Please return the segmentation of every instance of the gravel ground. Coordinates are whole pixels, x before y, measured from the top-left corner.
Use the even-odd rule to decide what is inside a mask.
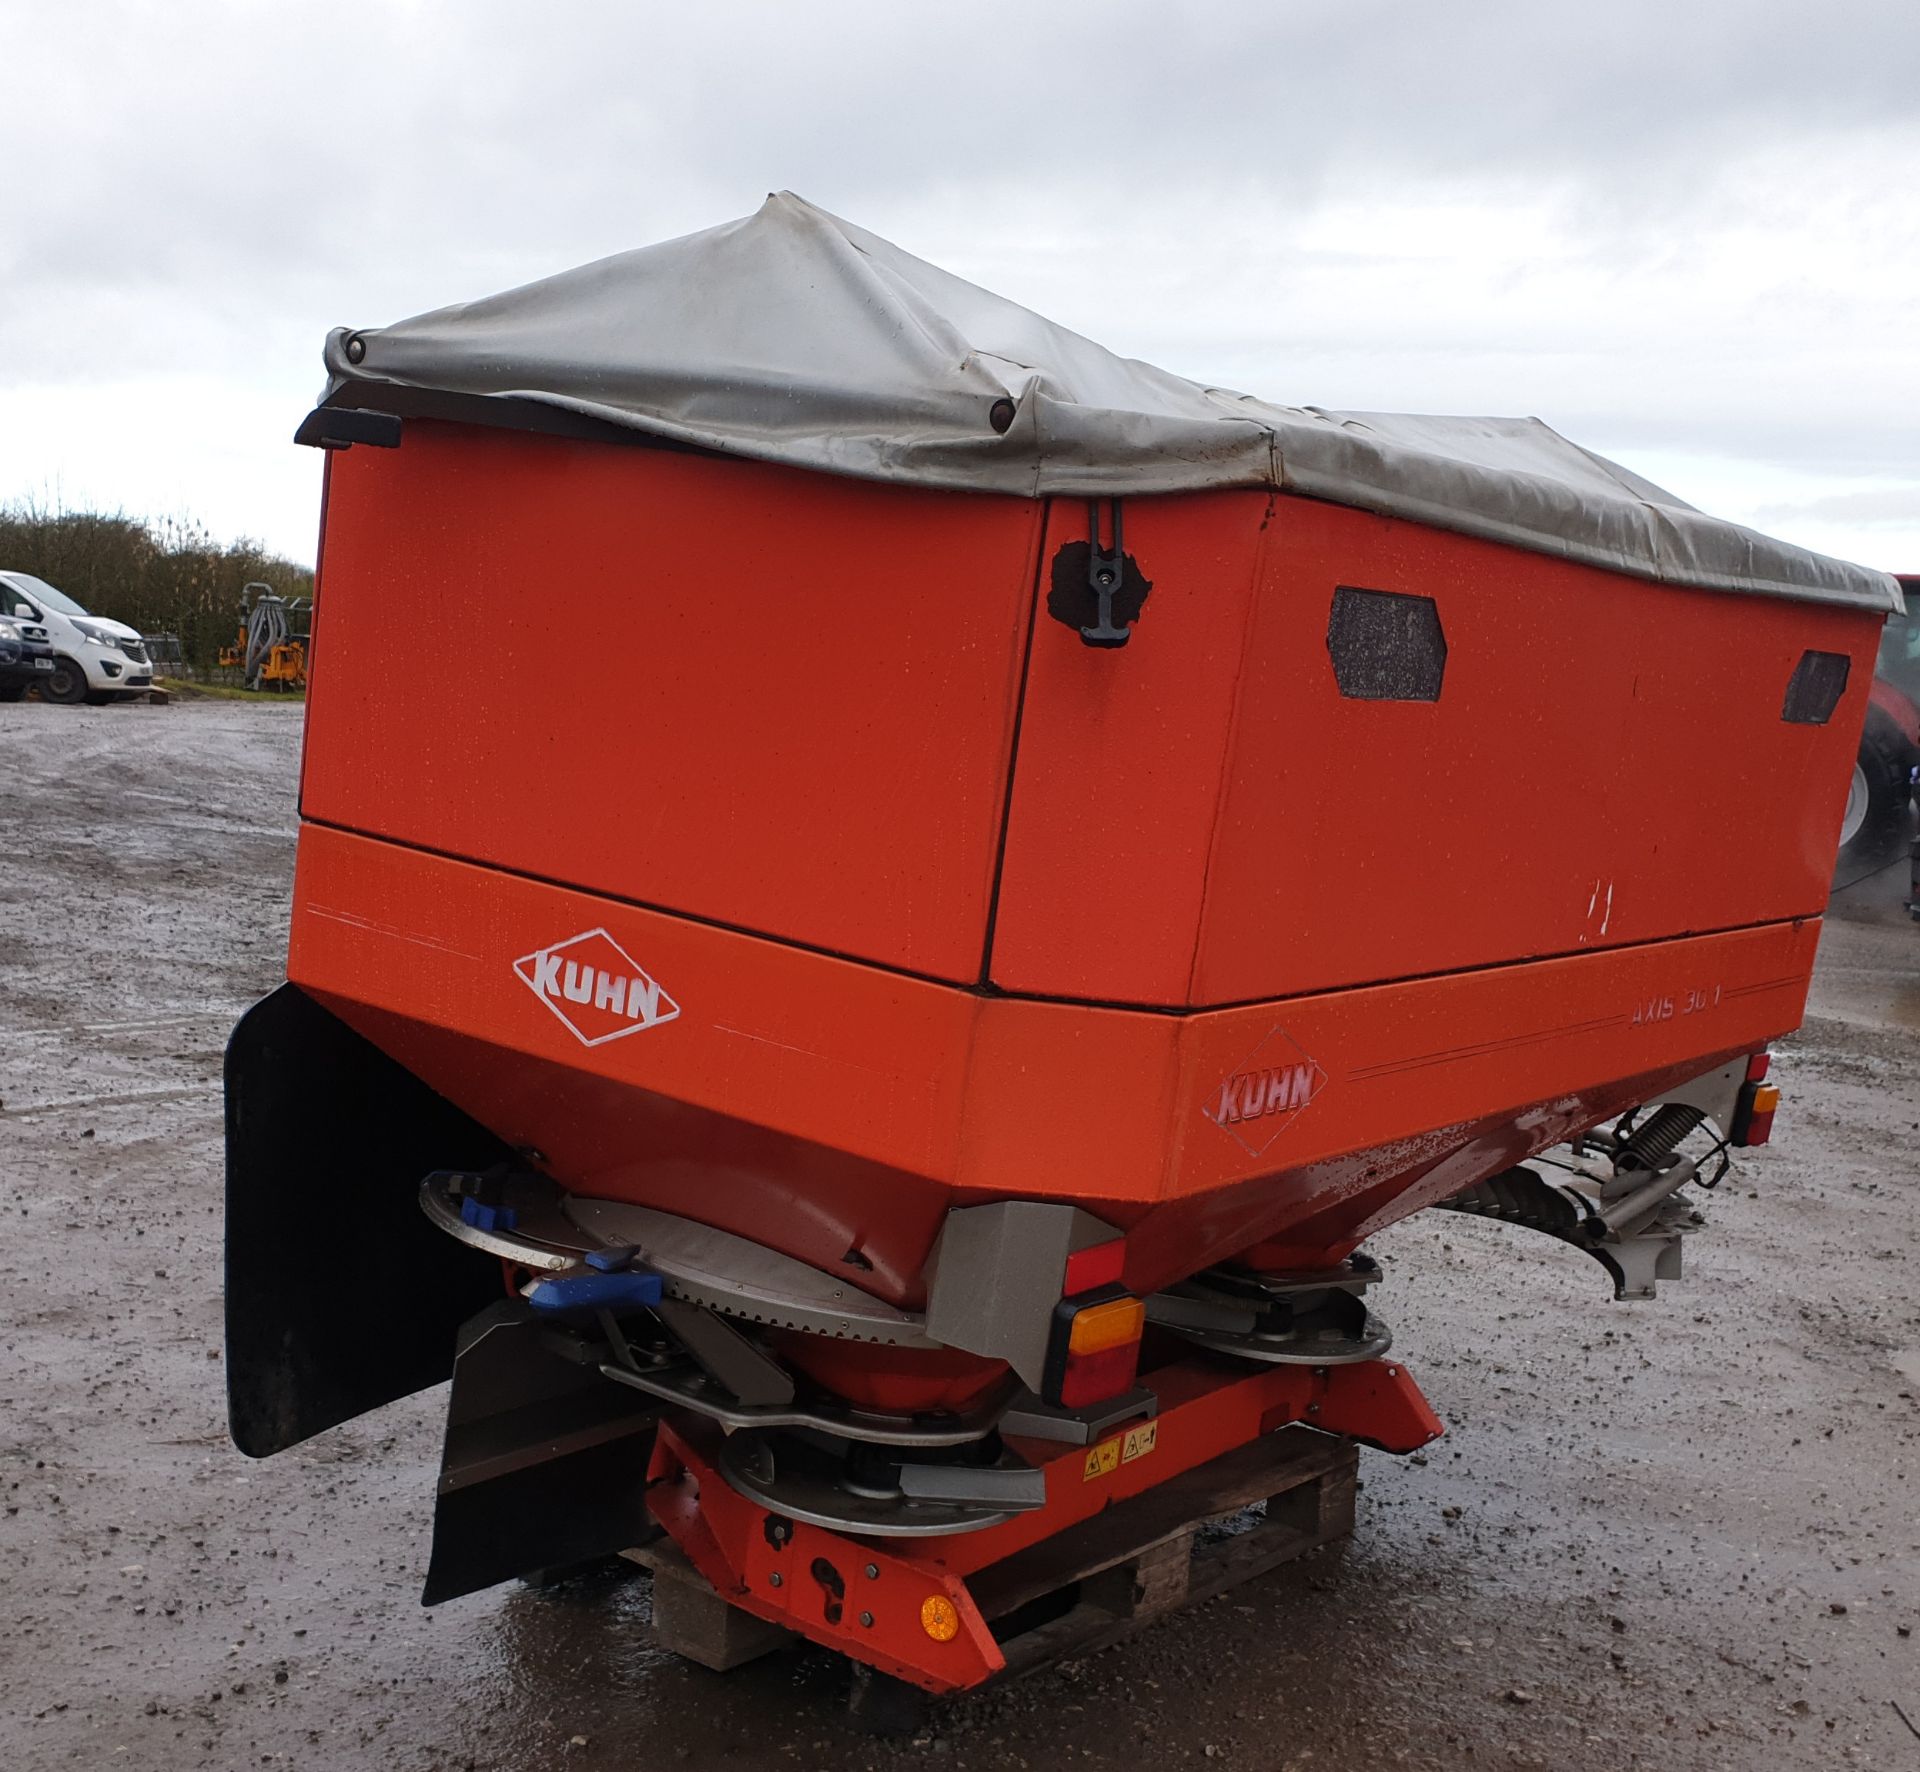
[[[235,1014],[281,978],[300,721],[298,709],[201,701],[164,708],[0,706],[0,1223],[0,1349],[1,1762],[11,1769],[60,1766],[381,1768],[882,1767],[930,1755],[981,1768],[1202,1763],[1308,1772],[1386,1767],[1920,1768],[1920,1646],[1920,1316],[1911,1194],[1920,1135],[1920,933],[1891,905],[1898,869],[1849,894],[1829,929],[1809,1025],[1778,1057],[1786,1098],[1773,1147],[1743,1160],[1689,1250],[1690,1278],[1647,1305],[1614,1305],[1598,1267],[1540,1238],[1431,1214],[1383,1237],[1381,1307],[1450,1431],[1420,1459],[1366,1458],[1356,1537],[1103,1654],[946,1710],[922,1737],[880,1744],[847,1731],[833,1658],[801,1650],[719,1678],[649,1648],[645,1577],[501,1589],[427,1612],[418,1607],[443,1397],[432,1392],[259,1465],[227,1444],[220,1356],[220,1052]]]

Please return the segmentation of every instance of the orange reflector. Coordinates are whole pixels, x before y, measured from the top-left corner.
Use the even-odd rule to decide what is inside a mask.
[[[1756,1117],[1763,1114],[1770,1116],[1778,1107],[1781,1097],[1780,1091],[1777,1086],[1763,1085],[1754,1091],[1752,1110]]]
[[[929,1595],[923,1602],[920,1611],[920,1622],[927,1636],[937,1642],[950,1642],[959,1634],[960,1618],[957,1608],[951,1600],[942,1594]]]
[[[1082,1308],[1073,1316],[1068,1341],[1069,1358],[1096,1353],[1140,1339],[1145,1319],[1144,1302],[1134,1297],[1123,1297]]]

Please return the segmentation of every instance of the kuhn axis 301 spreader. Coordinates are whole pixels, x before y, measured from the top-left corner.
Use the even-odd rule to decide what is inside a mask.
[[[747,220],[386,329],[331,337],[329,391],[300,434],[330,452],[288,983],[244,1019],[229,1051],[228,1333],[234,1438],[260,1456],[453,1374],[428,1600],[655,1540],[662,1568],[728,1618],[799,1633],[931,1692],[989,1680],[1025,1633],[1129,1570],[1114,1618],[1278,1560],[1273,1547],[1195,1573],[1191,1527],[1372,1445],[1404,1453],[1441,1431],[1369,1306],[1371,1232],[1441,1204],[1513,1219],[1591,1250],[1629,1295],[1676,1271],[1690,1179],[1771,1121],[1765,1047],[1800,1018],[1890,580],[1714,521],[1533,422],[1342,414],[1269,405],[1130,363],[784,195]],[[397,672],[383,637],[395,616],[465,636],[458,673]]]

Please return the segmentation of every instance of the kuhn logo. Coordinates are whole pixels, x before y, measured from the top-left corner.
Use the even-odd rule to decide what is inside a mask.
[[[1276,1028],[1249,1054],[1247,1060],[1219,1085],[1217,1096],[1203,1109],[1205,1116],[1234,1137],[1251,1156],[1260,1156],[1288,1122],[1313,1099],[1327,1079],[1324,1070],[1303,1052],[1283,1030]]]
[[[585,1045],[594,1046],[671,1021],[680,1013],[678,1004],[602,929],[595,929],[516,960],[513,970],[546,1006]]]

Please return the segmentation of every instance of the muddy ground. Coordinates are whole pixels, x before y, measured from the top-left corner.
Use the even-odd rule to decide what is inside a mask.
[[[927,1757],[978,1768],[1206,1764],[1312,1772],[1383,1767],[1920,1768],[1920,1653],[1920,1236],[1914,1214],[1920,1131],[1920,933],[1892,905],[1900,869],[1852,891],[1829,930],[1810,1023],[1777,1062],[1787,1097],[1773,1147],[1744,1159],[1690,1250],[1690,1278],[1648,1305],[1614,1305],[1597,1265],[1525,1233],[1429,1216],[1381,1239],[1389,1274],[1378,1304],[1450,1430],[1421,1460],[1366,1455],[1356,1537],[1103,1655],[951,1709],[922,1737],[880,1744],[847,1731],[833,1659],[799,1651],[720,1678],[649,1648],[645,1577],[502,1589],[427,1612],[418,1607],[443,1396],[433,1392],[260,1465],[232,1451],[224,1433],[220,1313],[220,1053],[235,1013],[280,979],[294,823],[299,710],[212,703],[100,710],[0,705],[0,1576],[0,1763],[8,1767],[601,1768],[885,1767]]]

